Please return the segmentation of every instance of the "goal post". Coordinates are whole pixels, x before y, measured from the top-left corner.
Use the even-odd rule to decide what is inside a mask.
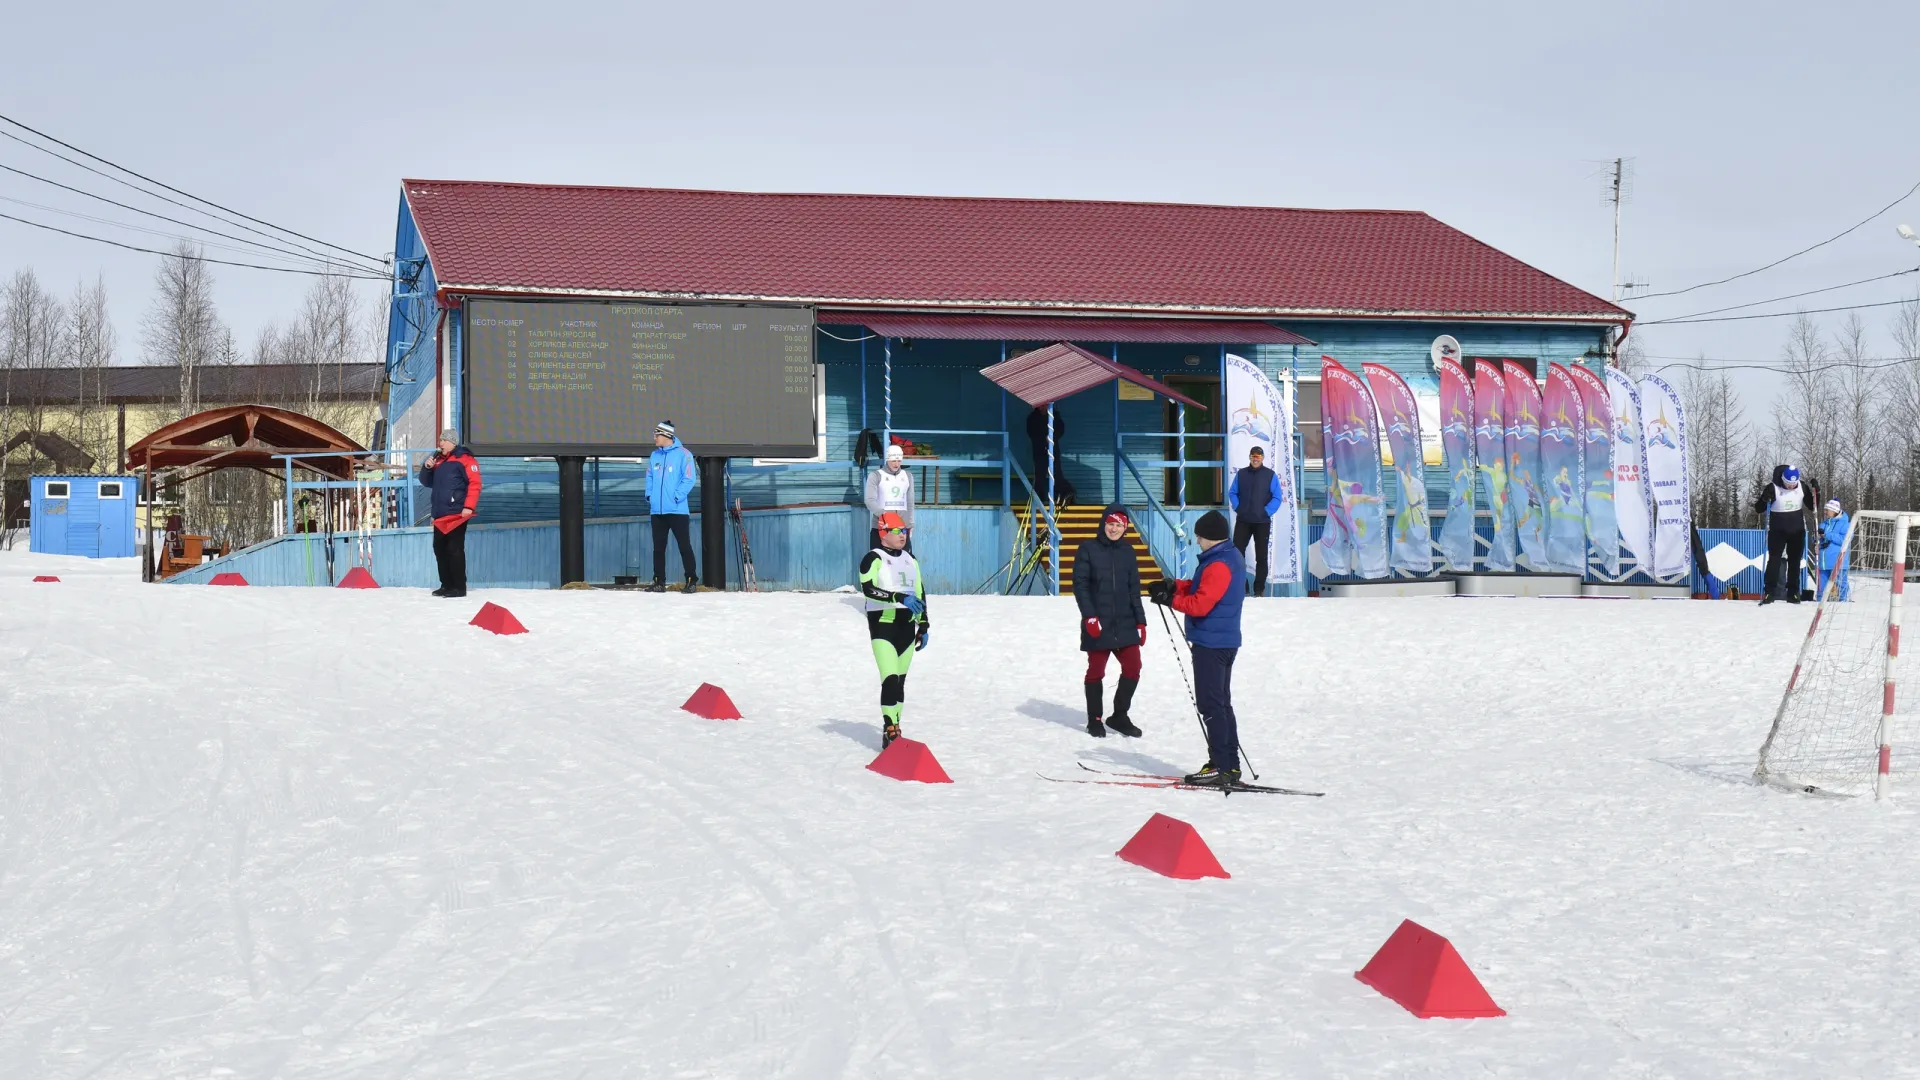
[[[1845,796],[1888,796],[1898,687],[1900,628],[1908,567],[1920,567],[1920,512],[1862,510],[1853,516],[1839,551],[1808,556],[1809,574],[1817,583],[1817,603],[1755,770],[1755,782],[1799,792]]]

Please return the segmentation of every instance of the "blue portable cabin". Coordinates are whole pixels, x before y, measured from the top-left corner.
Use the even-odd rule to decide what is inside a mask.
[[[137,554],[135,519],[139,479],[129,476],[87,474],[79,475],[35,475],[30,480],[30,550],[35,553],[104,558],[132,557]]]
[[[1318,415],[1319,354],[1330,353],[1356,372],[1368,360],[1399,369],[1417,389],[1433,385],[1428,346],[1441,333],[1458,338],[1464,357],[1516,358],[1542,376],[1550,362],[1603,367],[1633,315],[1417,211],[1347,211],[1046,200],[764,194],[408,180],[401,195],[388,343],[387,447],[419,450],[465,415],[467,300],[479,298],[628,299],[807,306],[815,314],[819,447],[810,461],[728,463],[728,498],[742,500],[761,580],[816,589],[845,583],[865,538],[859,519],[862,432],[893,432],[934,445],[940,463],[919,469],[930,587],[970,589],[1007,558],[1007,524],[1028,496],[997,457],[1034,476],[1024,406],[978,372],[1020,350],[1066,339],[1203,400],[1217,400],[1229,351],[1299,391],[1296,454],[1308,541],[1324,513]],[[1063,470],[1084,503],[1186,500],[1193,515],[1221,499],[1223,410],[1182,415],[1168,403],[1112,386],[1061,400]],[[501,582],[558,583],[550,568],[561,487],[553,459],[486,457],[478,529],[500,528]],[[586,517],[606,521],[607,555],[588,537],[588,580],[645,567],[650,551],[646,530],[622,524],[644,515],[644,462],[590,462]],[[1445,506],[1445,475],[1429,468],[1429,505]],[[1186,421],[1185,472],[1176,466],[1175,420]],[[1134,324],[1132,334],[1094,328],[1118,320]]]

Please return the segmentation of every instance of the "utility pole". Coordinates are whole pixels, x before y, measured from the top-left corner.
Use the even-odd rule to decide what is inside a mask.
[[[1620,253],[1621,210],[1624,197],[1624,158],[1617,158],[1612,161],[1609,187],[1613,213],[1612,288],[1612,301],[1617,305],[1621,298]]]

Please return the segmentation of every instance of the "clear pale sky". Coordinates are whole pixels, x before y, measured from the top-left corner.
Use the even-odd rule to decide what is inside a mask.
[[[10,4],[0,112],[188,191],[321,238],[382,255],[390,250],[402,176],[765,190],[1028,196],[1422,210],[1601,296],[1610,291],[1610,215],[1599,176],[1606,158],[1635,158],[1635,194],[1626,209],[1623,269],[1661,291],[1751,269],[1842,230],[1920,182],[1920,3],[1316,4],[971,3],[942,5],[786,3],[151,4]],[[1920,250],[1895,236],[1896,222],[1920,223],[1920,195],[1836,244],[1734,285],[1627,305],[1649,320],[1778,296],[1919,266]],[[136,360],[154,260],[0,221],[0,274],[30,264],[59,292],[104,272],[126,361]],[[1775,358],[1785,319],[1636,330],[1656,357]],[[306,284],[300,278],[219,267],[218,303],[244,348],[263,324],[288,318]],[[1917,275],[1792,302],[1820,308],[1914,296]],[[127,218],[14,175],[0,174],[0,196]],[[0,162],[66,180],[81,174],[12,143],[0,142]],[[0,201],[0,210],[96,233],[105,229]],[[1867,311],[1878,355],[1890,354],[1881,310]],[[1772,386],[1759,376],[1748,388],[1761,401]]]

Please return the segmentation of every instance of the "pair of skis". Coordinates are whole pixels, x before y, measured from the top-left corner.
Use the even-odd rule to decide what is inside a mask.
[[[1039,774],[1042,779],[1052,782],[1214,791],[1229,795],[1237,792],[1322,797],[1326,793],[1239,782],[1226,785],[1204,785],[1187,783],[1183,776],[1097,769],[1080,762],[1079,768],[1095,775],[1091,777],[1060,778]]]
[[[758,592],[757,578],[743,517],[742,501],[736,496],[730,515],[736,531],[742,568],[742,592]]]

